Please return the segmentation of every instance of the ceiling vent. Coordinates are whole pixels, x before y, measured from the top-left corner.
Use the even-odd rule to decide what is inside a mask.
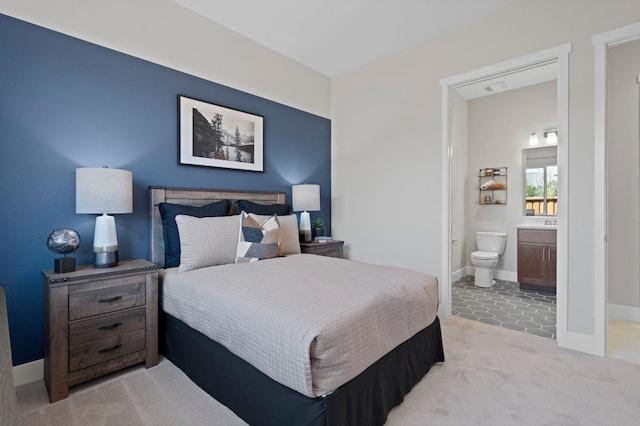
[[[489,93],[493,93],[505,90],[509,88],[509,86],[506,81],[501,81],[484,87],[484,90]]]

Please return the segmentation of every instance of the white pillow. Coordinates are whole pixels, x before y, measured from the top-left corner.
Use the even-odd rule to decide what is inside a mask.
[[[280,244],[279,255],[297,254],[301,253],[299,241],[299,233],[297,216],[295,213],[290,215],[276,216],[280,227]],[[254,219],[260,224],[272,216],[266,215],[257,215],[252,213],[248,215]]]
[[[234,263],[236,255],[239,227],[238,215],[230,216],[197,218],[185,215],[177,215],[175,219],[178,227],[181,249],[179,271],[183,272],[204,267],[218,265]]]

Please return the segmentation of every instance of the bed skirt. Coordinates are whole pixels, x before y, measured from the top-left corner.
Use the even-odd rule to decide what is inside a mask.
[[[301,394],[275,381],[219,344],[175,318],[163,312],[162,323],[164,331],[163,354],[200,387],[250,425],[383,425],[391,409],[402,402],[404,397],[435,363],[444,361],[440,324],[438,318],[430,325],[380,359],[360,374],[330,394],[323,397],[311,398]]]

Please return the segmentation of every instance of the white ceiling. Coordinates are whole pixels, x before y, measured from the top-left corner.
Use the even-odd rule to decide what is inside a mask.
[[[388,55],[399,51],[465,23],[491,13],[497,9],[522,0],[172,0],[177,3],[226,27],[330,77],[349,71]]]

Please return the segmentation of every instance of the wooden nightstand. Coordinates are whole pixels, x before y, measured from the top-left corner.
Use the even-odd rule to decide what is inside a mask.
[[[91,265],[81,266],[72,273],[56,273],[52,270],[43,270],[45,299],[45,346],[44,375],[50,401],[54,402],[67,397],[69,387],[143,361],[148,369],[158,363],[158,273],[156,264],[145,260],[121,261],[118,266],[110,268],[95,268]]]
[[[304,253],[313,254],[331,257],[342,258],[343,256],[343,249],[344,241],[339,241],[335,240],[333,241],[320,243],[312,242],[300,242],[301,252]]]

